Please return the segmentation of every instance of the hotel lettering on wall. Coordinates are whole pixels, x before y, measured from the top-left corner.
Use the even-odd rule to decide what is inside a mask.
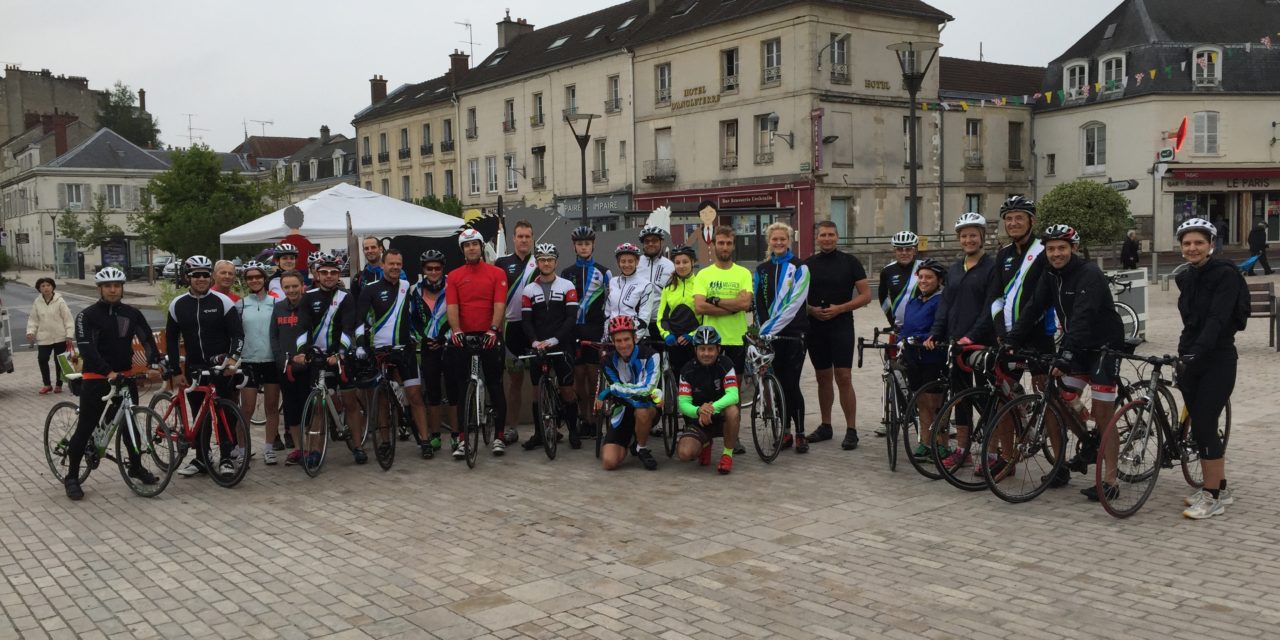
[[[685,89],[682,94],[681,99],[673,101],[670,108],[673,111],[718,104],[721,98],[720,94],[708,94],[705,85]]]

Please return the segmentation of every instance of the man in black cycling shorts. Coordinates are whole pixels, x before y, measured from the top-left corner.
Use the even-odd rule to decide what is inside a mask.
[[[133,350],[132,343],[136,336],[145,349],[148,363],[159,363],[159,354],[151,329],[142,314],[135,308],[121,302],[126,278],[123,270],[108,266],[94,276],[100,296],[99,301],[87,307],[76,316],[75,337],[80,356],[83,360],[81,402],[76,430],[69,441],[67,452],[67,472],[63,482],[66,494],[71,500],[80,500],[84,495],[78,477],[81,462],[105,407],[103,399],[110,391],[110,381],[132,369]],[[127,474],[147,485],[157,484],[158,479],[140,464],[139,453],[129,446],[130,465]],[[130,392],[136,402],[136,385],[130,381]],[[123,438],[127,446],[131,439]]]
[[[1096,264],[1086,261],[1073,252],[1080,238],[1074,229],[1066,225],[1052,225],[1042,235],[1049,268],[1037,288],[1033,299],[1008,335],[1006,342],[1012,349],[1027,344],[1041,327],[1040,317],[1051,308],[1064,329],[1060,348],[1049,373],[1062,379],[1064,393],[1080,394],[1087,383],[1092,389],[1092,416],[1099,428],[1105,428],[1114,414],[1120,363],[1118,358],[1105,352],[1106,348],[1117,349],[1124,345],[1123,323],[1115,309],[1110,288],[1104,274]],[[1076,433],[1082,444],[1081,452],[1067,463],[1067,467],[1081,473],[1087,472],[1089,464],[1096,460],[1099,443],[1097,434]],[[1063,486],[1069,478],[1069,471],[1065,468],[1052,480],[1050,486]],[[1095,483],[1080,492],[1091,500],[1098,500]],[[1103,483],[1109,498],[1115,489],[1114,477]],[[1054,442],[1053,446],[1059,452],[1063,451],[1063,443]],[[1113,460],[1106,466],[1112,470],[1116,468]],[[1118,446],[1109,446],[1107,450],[1114,453]],[[1050,434],[1061,434],[1058,429]]]
[[[714,327],[702,326],[695,330],[692,337],[695,350],[695,359],[687,363],[680,372],[678,406],[681,414],[685,419],[685,428],[678,442],[676,455],[681,462],[697,458],[702,466],[709,464],[712,453],[711,443],[715,437],[723,437],[722,453],[717,469],[721,475],[732,472],[734,448],[737,444],[740,424],[739,395],[737,374],[731,361],[721,353],[720,337]]]
[[[538,274],[535,280],[524,287],[520,294],[522,320],[519,324],[524,333],[523,340],[529,345],[528,352],[560,352],[562,355],[553,356],[551,362],[563,404],[563,416],[569,429],[570,444],[573,449],[581,448],[581,439],[577,429],[578,413],[577,400],[573,386],[573,372],[572,349],[575,344],[572,337],[579,305],[575,288],[571,282],[556,275],[558,251],[553,244],[538,244],[534,252]],[[522,445],[526,451],[542,446],[544,437],[541,430],[535,429],[534,434]],[[541,383],[541,372],[536,368],[531,368],[532,383],[535,387]],[[534,416],[539,415],[540,408],[535,398],[533,409]]]
[[[526,285],[532,282],[537,275],[537,266],[532,254],[534,240],[533,227],[526,219],[515,222],[513,238],[514,250],[512,254],[497,258],[493,264],[505,273],[507,288],[503,335],[506,352],[505,366],[507,374],[506,398],[509,406],[519,408],[522,402],[525,361],[515,359],[525,354],[530,349],[525,337],[526,333],[521,325],[522,317],[521,296]],[[508,442],[513,444],[520,411],[509,411],[507,416],[505,428]]]
[[[661,374],[658,366],[658,356],[648,346],[637,342],[637,321],[629,316],[618,316],[610,319],[608,328],[615,350],[603,357],[602,368],[608,384],[600,391],[595,400],[595,411],[601,411],[605,400],[612,398],[615,403],[605,430],[604,441],[601,448],[602,467],[606,470],[614,470],[620,465],[634,441],[636,455],[647,470],[656,470],[657,461],[647,447],[650,432],[659,412],[652,396],[659,383]]]
[[[809,444],[832,439],[833,381],[839,392],[840,403],[846,422],[846,433],[842,443],[843,450],[857,449],[859,439],[856,428],[856,398],[851,375],[854,345],[853,311],[866,305],[872,300],[866,271],[857,257],[837,250],[838,230],[834,222],[822,221],[816,224],[818,251],[804,261],[811,276],[807,305],[809,320],[808,352],[817,380],[821,423],[808,438]]]
[[[293,353],[305,354],[311,347],[329,356],[328,365],[335,372],[339,359],[346,359],[352,348],[352,337],[349,332],[355,321],[356,301],[349,292],[341,288],[339,262],[332,254],[320,253],[313,265],[317,278],[317,287],[304,292],[299,307],[299,341]],[[346,376],[338,379],[338,386],[343,399],[345,422],[353,443],[363,442],[364,426],[356,389],[353,382],[354,372],[349,363],[344,362]],[[358,447],[351,451],[356,464],[366,464],[368,454]]]

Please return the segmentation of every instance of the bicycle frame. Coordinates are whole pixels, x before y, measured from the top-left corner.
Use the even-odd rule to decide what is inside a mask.
[[[225,415],[216,406],[217,393],[213,384],[199,384],[176,389],[169,406],[161,416],[166,424],[173,424],[173,415],[175,407],[179,407],[180,425],[174,430],[180,444],[193,445],[197,444],[198,434],[198,425],[203,424],[206,417],[214,420],[214,428],[219,430],[219,438],[231,438],[228,421]],[[196,414],[192,417],[187,396],[189,392],[202,392],[204,395]],[[220,372],[220,367],[212,370],[202,370],[197,375],[198,379],[204,380]]]
[[[92,436],[95,453],[99,458],[105,457],[105,453],[112,437],[119,429],[122,424],[127,424],[129,428],[128,433],[132,445],[135,451],[139,450],[142,444],[128,410],[135,405],[127,384],[118,384],[113,381],[112,388],[109,394],[102,399],[105,403]],[[112,403],[116,399],[120,399],[115,415],[108,421],[108,413],[111,409]]]

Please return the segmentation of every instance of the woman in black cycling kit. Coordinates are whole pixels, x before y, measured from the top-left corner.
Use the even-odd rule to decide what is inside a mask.
[[[1198,446],[1205,487],[1186,499],[1185,518],[1202,519],[1225,513],[1225,506],[1233,502],[1225,477],[1225,445],[1218,431],[1218,421],[1233,390],[1236,377],[1237,353],[1234,344],[1234,333],[1243,328],[1234,316],[1238,298],[1249,295],[1243,278],[1231,261],[1211,257],[1217,233],[1215,226],[1203,219],[1192,218],[1178,226],[1177,235],[1184,257],[1192,267],[1177,275],[1176,282],[1180,290],[1178,307],[1184,326],[1178,346],[1183,365],[1178,381],[1191,422],[1192,434]]]

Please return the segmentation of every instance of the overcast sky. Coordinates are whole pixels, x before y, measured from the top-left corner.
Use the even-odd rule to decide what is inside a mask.
[[[496,26],[506,9],[541,28],[612,4],[607,0],[465,0],[363,0],[359,2],[230,0],[202,3],[167,0],[104,2],[97,0],[58,0],[56,17],[45,2],[1,0],[5,21],[22,29],[6,29],[0,44],[0,61],[30,70],[48,68],[56,74],[88,76],[92,89],[109,88],[118,78],[134,89],[146,88],[148,108],[159,120],[163,142],[186,147],[190,112],[195,135],[218,150],[227,151],[243,140],[246,120],[274,121],[264,129],[267,135],[315,136],[323,123],[336,132],[354,134],[349,120],[369,101],[368,77],[381,73],[391,88],[437,76],[447,70],[447,55],[455,48],[469,51],[467,29],[454,22],[472,22],[475,57],[482,60],[496,45]],[[1063,52],[1121,0],[1075,0],[1067,3],[997,0],[931,0],[931,4],[955,17],[942,34],[945,55],[977,59],[981,42],[986,61],[1042,66]],[[248,122],[249,134],[262,134],[264,125]]]

